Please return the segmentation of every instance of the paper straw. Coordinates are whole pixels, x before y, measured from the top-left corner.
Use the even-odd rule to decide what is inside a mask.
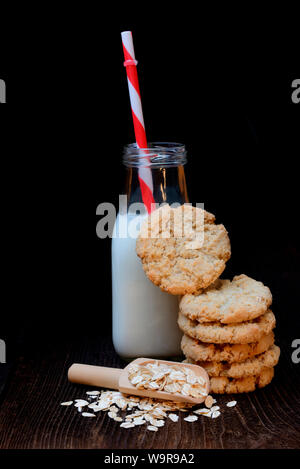
[[[147,141],[143,116],[140,91],[136,66],[137,62],[135,56],[132,35],[132,31],[125,31],[121,33],[125,60],[124,65],[126,68],[128,85],[133,121],[137,147],[141,149],[147,148]],[[138,172],[141,191],[142,195],[142,199],[149,214],[154,207],[153,188],[152,172],[150,168],[145,168],[141,167]]]

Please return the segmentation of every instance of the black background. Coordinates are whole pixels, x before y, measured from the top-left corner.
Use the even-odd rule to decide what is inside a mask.
[[[260,10],[237,11],[225,17],[220,10],[213,12],[178,10],[173,5],[172,16],[132,17],[93,11],[68,11],[68,23],[63,22],[58,10],[47,12],[55,17],[56,23],[47,22],[43,15],[33,29],[16,36],[18,24],[2,38],[6,46],[1,57],[0,76],[7,84],[7,106],[1,106],[2,213],[8,221],[3,226],[4,288],[0,337],[6,340],[9,360],[23,347],[40,348],[77,339],[83,334],[99,335],[110,334],[111,314],[110,240],[99,240],[95,234],[94,210],[101,201],[117,203],[123,182],[121,155],[123,145],[134,140],[120,32],[129,29],[133,32],[148,141],[175,141],[185,143],[188,151],[186,173],[190,202],[202,202],[228,230],[232,244],[232,257],[223,276],[245,273],[267,284],[273,292],[275,312],[278,318],[278,334],[290,342],[297,337],[299,326],[298,288],[299,284],[298,203],[299,181],[299,124],[300,104],[291,103],[292,81],[300,76],[299,53],[295,39],[297,29],[291,12],[287,21],[274,19],[271,12],[263,19]]]

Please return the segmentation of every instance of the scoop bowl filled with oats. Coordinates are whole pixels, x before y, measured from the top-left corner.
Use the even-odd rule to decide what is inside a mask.
[[[138,358],[132,362],[123,369],[111,368],[80,364],[73,364],[69,369],[68,374],[68,378],[71,382],[112,389],[114,389],[126,394],[141,396],[157,399],[168,400],[176,402],[186,402],[194,405],[202,403],[209,394],[210,386],[209,376],[203,368],[197,365],[160,360],[156,360],[144,358]]]

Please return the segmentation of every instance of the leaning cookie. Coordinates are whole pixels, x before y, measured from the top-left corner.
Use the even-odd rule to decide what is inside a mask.
[[[251,321],[230,325],[225,325],[219,322],[215,322],[203,324],[189,319],[179,312],[178,319],[178,324],[180,329],[189,336],[204,342],[219,344],[219,343],[240,344],[245,344],[253,342],[258,342],[264,335],[268,335],[274,328],[276,324],[276,320],[272,311],[268,310],[265,314]]]
[[[234,276],[232,281],[228,280],[218,279],[204,291],[202,291],[194,295],[190,294],[183,296],[180,302],[180,311],[190,319],[195,320],[202,323],[205,322],[219,321],[225,324],[237,323],[254,319],[265,313],[272,302],[272,296],[268,287],[264,286],[262,282],[257,281],[245,275]]]
[[[188,357],[188,362],[191,363],[196,364],[204,368],[210,377],[225,377],[239,379],[251,376],[257,376],[262,372],[264,368],[272,368],[277,365],[280,354],[280,348],[274,344],[270,349],[263,353],[254,357],[248,359],[243,362],[236,363],[214,362],[197,361],[196,362]]]
[[[175,208],[166,205],[152,212],[143,224],[136,243],[136,252],[141,259],[144,271],[150,280],[164,291],[176,295],[183,295],[187,293],[193,293],[200,289],[206,288],[221,275],[231,254],[230,241],[226,230],[223,225],[215,225],[215,216],[202,209],[186,205]]]
[[[195,361],[212,361],[216,362],[225,361],[229,363],[238,362],[242,362],[254,356],[262,353],[268,350],[274,343],[274,333],[270,332],[269,334],[265,335],[257,342],[253,342],[246,344],[215,344],[205,343],[184,334],[181,341],[181,347],[185,356],[189,357]]]
[[[210,379],[211,388],[210,393],[222,394],[242,393],[255,391],[256,388],[262,388],[269,384],[272,380],[274,376],[274,368],[264,368],[261,373],[257,376],[253,376],[247,377],[240,379],[232,379],[225,377],[214,377]]]

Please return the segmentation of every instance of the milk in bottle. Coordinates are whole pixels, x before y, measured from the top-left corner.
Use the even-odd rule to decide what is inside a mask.
[[[115,223],[112,244],[112,295],[113,317],[113,343],[118,354],[125,359],[140,357],[174,358],[181,355],[180,343],[182,335],[177,325],[178,307],[178,297],[162,291],[149,280],[144,272],[141,261],[136,253],[136,239],[141,224],[147,215],[133,213],[131,209],[134,203],[142,201],[138,178],[138,168],[144,164],[151,165],[154,187],[153,195],[156,203],[183,203],[188,202],[183,165],[186,161],[186,154],[184,145],[160,143],[149,145],[148,156],[144,161],[133,144],[126,147],[123,159],[127,171],[126,184],[126,191],[128,199],[128,211],[118,215]]]

